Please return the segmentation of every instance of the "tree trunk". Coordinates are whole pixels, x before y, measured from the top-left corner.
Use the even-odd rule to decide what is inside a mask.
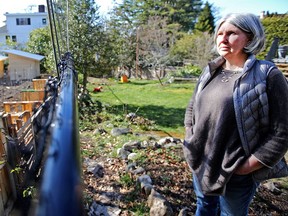
[[[155,74],[161,85],[162,87],[163,85],[161,78],[158,73],[156,68],[154,68]]]
[[[83,84],[82,82],[83,86],[83,89],[86,91],[88,80],[88,75],[86,70],[84,66],[82,67],[83,79]]]

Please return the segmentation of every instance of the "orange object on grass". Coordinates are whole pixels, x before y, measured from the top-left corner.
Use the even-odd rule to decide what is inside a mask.
[[[122,75],[121,78],[121,82],[125,83],[128,82],[128,79],[127,75]]]
[[[94,88],[93,92],[101,92],[102,86],[100,86],[95,88]]]

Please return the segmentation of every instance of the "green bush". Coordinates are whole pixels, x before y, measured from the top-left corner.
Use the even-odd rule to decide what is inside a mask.
[[[263,51],[256,56],[259,58],[263,60],[269,51],[272,44],[273,40],[275,37],[279,38],[279,45],[287,45],[288,43],[288,29],[287,25],[288,21],[288,14],[283,14],[285,15],[272,15],[268,16],[261,20],[263,26],[265,30],[266,40],[266,45]]]
[[[189,78],[190,77],[196,77],[194,76],[198,77],[201,73],[202,71],[200,67],[192,65],[186,65],[188,66],[183,66],[185,67],[180,68],[175,72],[174,76],[179,77]]]

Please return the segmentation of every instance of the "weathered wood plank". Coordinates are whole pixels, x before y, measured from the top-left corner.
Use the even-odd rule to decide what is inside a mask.
[[[34,79],[32,80],[33,84],[33,89],[36,90],[44,90],[45,88],[45,84],[46,86],[47,79]]]
[[[24,101],[43,101],[45,92],[42,90],[37,90],[33,91],[22,91],[21,94],[21,100]]]
[[[39,107],[41,105],[42,101],[5,101],[4,103],[3,101],[4,111],[8,113],[15,112],[13,113],[18,112],[28,111],[32,112],[34,107]]]

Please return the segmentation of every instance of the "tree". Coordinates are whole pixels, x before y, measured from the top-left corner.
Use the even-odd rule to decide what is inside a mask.
[[[175,33],[179,30],[175,27],[170,29],[167,23],[167,18],[163,19],[158,16],[152,16],[148,21],[146,25],[141,26],[139,33],[139,48],[139,56],[141,64],[145,67],[150,67],[153,71],[161,84],[161,78],[166,74],[162,74],[164,68],[170,61],[170,48],[173,44],[175,39]]]
[[[213,33],[215,27],[214,22],[214,17],[212,11],[212,5],[211,5],[207,2],[206,2],[204,7],[202,11],[200,12],[197,23],[195,25],[195,29],[196,31],[207,32],[211,34]]]
[[[114,7],[110,15],[111,18],[107,27],[110,35],[113,39],[113,46],[116,53],[118,54],[115,61],[119,62],[119,66],[122,68],[126,68],[130,75],[132,74],[132,70],[136,65],[136,70],[135,77],[138,77],[138,59],[141,61],[138,57],[138,53],[137,53],[141,38],[140,33],[142,27],[147,26],[147,22],[151,22],[152,17],[159,17],[166,21],[167,28],[174,29],[175,26],[178,31],[183,30],[188,31],[194,28],[195,21],[201,9],[202,1],[198,0],[193,1],[189,0],[167,1],[168,0],[149,0],[145,1],[139,0],[123,0],[122,3]],[[174,31],[172,36],[176,37],[176,33]],[[171,48],[173,44],[170,44],[167,50]],[[174,42],[177,39],[173,38]],[[148,31],[149,27],[147,27]]]
[[[179,23],[181,26],[181,31],[188,32],[193,30],[198,16],[201,11],[202,4],[202,0],[181,0],[175,1],[173,0],[167,1],[163,0],[164,4],[167,8],[169,13],[168,14],[168,23]]]
[[[214,49],[214,43],[213,36],[207,32],[203,32],[196,35],[193,49],[190,53],[190,60],[191,58],[193,64],[199,66],[200,68],[204,68],[207,64],[209,60],[210,61],[217,55],[215,50]]]
[[[23,44],[21,44],[11,40],[11,38],[7,39],[6,39],[5,43],[0,43],[0,47],[4,47],[6,49],[11,49],[22,50],[23,48]]]
[[[196,34],[183,34],[183,36],[176,43],[173,47],[171,51],[172,56],[177,56],[178,60],[182,61],[187,60],[193,64],[202,68],[207,65],[207,62],[211,60],[216,56],[216,52],[213,51],[214,45],[213,38],[212,34],[211,36],[208,32],[199,32]]]
[[[119,18],[119,19],[124,20],[137,25],[144,24],[148,21],[150,16],[159,16],[163,18],[167,18],[167,24],[173,24],[177,23],[181,25],[181,30],[187,32],[193,30],[197,18],[201,10],[202,2],[201,0],[180,0],[176,1],[170,0],[171,1],[163,0],[149,0],[145,1],[139,0],[124,0],[122,4],[115,8],[115,12]]]
[[[30,33],[29,40],[26,45],[25,51],[45,56],[45,58],[41,64],[41,71],[49,72],[54,71],[56,70],[56,66],[55,61],[53,55],[52,45],[50,33],[48,26],[43,28],[35,29]]]
[[[117,10],[115,10],[107,24],[106,33],[109,37],[111,41],[110,45],[112,46],[113,53],[112,53],[114,64],[118,65],[121,73],[125,70],[129,73],[128,76],[130,77],[132,74],[132,70],[135,66],[136,50],[137,30],[138,26],[130,15],[128,11],[126,15],[123,15],[119,7]],[[120,13],[120,17],[118,13]]]
[[[83,74],[83,87],[85,90],[88,81],[88,77],[93,74],[99,69],[99,62],[95,62],[97,58],[96,59],[96,55],[101,57],[101,53],[100,44],[102,43],[103,35],[103,25],[101,22],[98,10],[100,8],[95,4],[94,0],[70,0],[69,3],[69,46],[72,53],[74,57],[75,66],[77,71]]]

